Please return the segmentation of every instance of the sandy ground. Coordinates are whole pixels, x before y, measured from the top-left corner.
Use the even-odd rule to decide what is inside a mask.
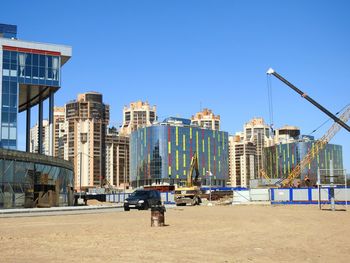
[[[341,211],[335,212],[318,210],[316,206],[249,206],[180,207],[168,209],[165,215],[166,227],[150,227],[150,211],[111,212],[98,214],[30,217],[26,218],[0,218],[0,245],[1,249],[0,262],[178,262],[337,262],[350,262],[350,212]]]

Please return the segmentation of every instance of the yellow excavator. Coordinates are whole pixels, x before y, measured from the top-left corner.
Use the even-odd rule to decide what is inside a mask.
[[[198,165],[197,155],[195,152],[191,160],[190,169],[188,174],[187,175],[186,186],[182,187],[177,187],[175,190],[175,200],[176,206],[184,206],[188,204],[193,205],[197,205],[201,204],[200,191],[199,172]],[[193,179],[193,174],[194,170],[196,174],[194,178]]]

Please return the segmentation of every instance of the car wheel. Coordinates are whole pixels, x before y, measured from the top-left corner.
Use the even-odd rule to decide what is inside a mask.
[[[149,208],[148,202],[145,202],[144,205],[144,210],[148,210]]]
[[[128,208],[124,207],[124,211],[130,211],[130,208]]]

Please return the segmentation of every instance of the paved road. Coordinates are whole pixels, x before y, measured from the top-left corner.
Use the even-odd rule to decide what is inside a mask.
[[[16,209],[8,209],[0,210],[0,218],[23,217],[47,216],[68,215],[90,214],[97,213],[107,213],[123,211],[123,207],[119,205],[117,206],[93,206],[71,207],[60,207],[46,208]]]
[[[92,214],[120,212],[124,212],[123,207],[124,206],[120,205],[106,206],[87,206],[67,207],[63,207],[41,208],[17,209],[0,209],[0,218],[8,218],[29,217],[50,216],[71,215]],[[167,210],[169,208],[175,207],[174,205],[166,205]]]

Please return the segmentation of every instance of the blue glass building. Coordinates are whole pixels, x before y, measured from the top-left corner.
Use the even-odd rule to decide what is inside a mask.
[[[297,142],[277,145],[270,147],[264,148],[264,164],[266,172],[271,178],[286,178],[293,169],[315,145],[316,141],[311,141],[307,142]],[[325,148],[319,152],[316,156],[313,156],[313,161],[307,166],[302,169],[300,178],[303,179],[307,175],[314,182],[316,182],[318,168],[323,169],[330,169],[330,160],[332,160],[334,169],[343,169],[342,145],[327,144]]]
[[[53,135],[54,131],[53,124],[54,94],[60,88],[61,68],[71,56],[72,51],[71,47],[58,45],[24,41],[16,39],[17,31],[17,26],[0,24],[0,208],[5,208],[64,206],[73,204],[73,193],[74,181],[73,166],[70,162],[49,156],[42,155],[42,144],[43,102],[49,98],[48,112],[50,127],[49,137],[50,141],[49,155],[53,155]],[[38,106],[38,136],[39,154],[30,153],[30,138],[31,110],[33,106]],[[16,151],[18,144],[18,115],[22,112],[26,112],[26,152]]]
[[[225,186],[228,176],[228,132],[203,129],[199,127],[179,125],[179,126],[162,123],[162,124],[141,128],[131,134],[130,143],[130,181],[132,187],[139,187],[145,185],[168,183],[171,184],[183,184],[186,180],[190,167],[190,162],[193,155],[197,153],[200,177],[203,185],[210,185],[208,173],[212,173],[211,184],[214,186]]]
[[[18,113],[26,111],[27,115],[27,151],[29,151],[29,142],[30,120],[31,119],[30,110],[33,106],[38,105],[39,109],[38,120],[39,125],[42,126],[43,112],[43,101],[49,98],[49,119],[51,125],[53,120],[53,114],[54,94],[60,87],[61,66],[71,57],[71,48],[66,46],[29,42],[16,39],[17,27],[13,25],[8,25],[0,24],[0,129],[0,148],[11,149],[17,149],[17,127]],[[43,135],[39,135],[39,145],[42,145],[41,140]],[[41,153],[41,147],[39,147],[39,153]],[[39,128],[39,133],[43,130]]]

